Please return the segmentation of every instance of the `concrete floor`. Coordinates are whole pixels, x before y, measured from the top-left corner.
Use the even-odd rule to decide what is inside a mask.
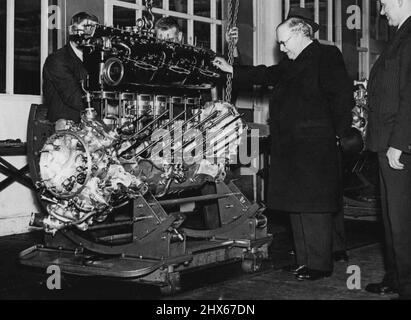
[[[387,300],[396,296],[379,296],[370,294],[363,289],[367,283],[381,280],[383,264],[378,243],[364,247],[350,250],[350,259],[349,263],[337,263],[332,277],[313,282],[299,281],[292,276],[280,270],[274,268],[270,268],[260,273],[252,275],[242,276],[219,283],[180,294],[172,298],[178,300],[202,300],[206,299],[215,300],[322,300]],[[346,273],[349,265],[356,265],[360,267],[361,273],[361,289],[357,290],[349,290],[347,287],[347,280],[350,275]]]
[[[310,300],[387,300],[393,296],[379,296],[367,293],[363,289],[368,282],[380,281],[383,275],[383,264],[381,250],[379,243],[380,227],[378,223],[360,221],[346,220],[347,238],[350,259],[349,263],[336,263],[334,273],[330,278],[312,282],[300,282],[285,272],[281,271],[282,267],[293,262],[293,257],[286,252],[291,248],[291,240],[289,231],[283,221],[269,218],[269,231],[275,235],[273,243],[269,249],[269,260],[264,262],[262,271],[255,274],[243,274],[239,265],[221,266],[216,269],[205,270],[191,274],[182,277],[182,290],[179,294],[165,298],[171,300]],[[17,260],[18,253],[22,250],[37,243],[41,243],[42,233],[35,232],[28,234],[11,236],[0,238],[0,299],[45,299],[49,300],[72,299],[115,299],[156,300],[165,299],[160,294],[158,288],[113,280],[79,278],[65,277],[62,283],[62,290],[48,290],[45,283],[48,276],[44,270],[22,267]],[[349,276],[346,268],[351,265],[359,266],[361,271],[361,290],[349,290],[346,283]]]

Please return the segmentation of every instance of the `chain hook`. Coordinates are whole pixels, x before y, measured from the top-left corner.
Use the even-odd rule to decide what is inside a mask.
[[[237,25],[239,6],[239,0],[230,0],[228,3],[228,21],[227,32],[232,28],[236,26]],[[225,100],[230,103],[231,103],[232,95],[232,76],[230,73],[229,75],[227,75],[226,89],[226,93]],[[234,42],[231,38],[228,44],[228,62],[231,66],[234,62],[234,53],[235,47]],[[235,1],[234,13],[233,11],[233,1]]]

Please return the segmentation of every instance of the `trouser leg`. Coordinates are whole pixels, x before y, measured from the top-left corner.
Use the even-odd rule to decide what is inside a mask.
[[[344,212],[342,208],[340,211],[333,215],[333,252],[341,251],[345,251],[346,249],[346,237],[344,219]]]
[[[306,265],[308,268],[323,271],[332,271],[333,267],[332,258],[332,235],[333,213],[301,213],[299,214],[290,214],[296,251],[297,264],[302,265]]]
[[[387,227],[391,232],[390,236],[391,238],[392,257],[394,260],[394,266],[400,295],[404,296],[411,297],[411,155],[403,155],[400,160],[405,166],[404,170],[395,170],[389,167],[388,161],[384,154],[380,154],[379,158],[382,177],[384,181],[387,213],[387,219],[386,223]]]
[[[346,251],[346,237],[344,219],[344,211],[342,207],[337,213],[333,214],[333,235],[332,233],[333,252],[342,251]],[[343,156],[341,152],[338,153],[338,158],[340,170],[339,171],[341,184],[343,181],[343,172],[342,168],[343,164]],[[343,194],[341,194],[340,203],[341,201],[341,208],[343,205]]]
[[[384,237],[385,243],[383,244],[385,256],[384,259],[385,274],[382,282],[390,286],[394,287],[398,287],[398,281],[396,271],[394,253],[392,238],[392,230],[390,220],[388,216],[388,208],[387,199],[386,182],[384,176],[382,172],[382,167],[387,165],[380,162],[380,188],[381,210],[381,217],[384,229]]]
[[[293,235],[294,245],[296,257],[296,263],[299,265],[306,265],[307,263],[307,253],[305,241],[304,236],[303,227],[300,213],[291,213],[290,216],[291,227]]]
[[[301,216],[307,253],[307,268],[324,271],[332,271],[333,267],[332,256],[332,239],[333,213],[302,213]]]

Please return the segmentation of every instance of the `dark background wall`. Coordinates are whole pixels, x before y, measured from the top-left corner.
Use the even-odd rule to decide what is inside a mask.
[[[358,79],[359,61],[359,56],[357,48],[360,46],[360,42],[362,30],[349,30],[347,26],[347,20],[351,14],[347,14],[347,8],[351,5],[358,5],[361,9],[361,1],[355,0],[342,0],[342,40],[343,44],[342,47],[342,51],[348,72],[352,80]]]
[[[242,63],[248,65],[253,65],[253,33],[254,29],[253,22],[253,0],[240,0],[240,4],[238,16],[238,24],[240,35],[240,40],[238,46],[240,52]]]

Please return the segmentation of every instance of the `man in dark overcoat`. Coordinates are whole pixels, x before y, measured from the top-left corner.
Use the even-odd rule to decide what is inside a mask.
[[[368,133],[366,144],[369,149],[378,153],[380,173],[382,216],[385,231],[386,249],[385,263],[386,273],[382,282],[370,284],[366,287],[367,291],[383,294],[398,292],[401,298],[411,299],[411,0],[381,0],[381,14],[387,16],[389,25],[397,27],[396,33],[371,70],[368,88],[369,101],[370,107]]]
[[[277,28],[277,39],[280,45],[280,50],[288,56],[278,64],[270,67],[262,66],[230,66],[223,58],[217,58],[214,63],[224,71],[233,73],[234,83],[245,86],[256,84],[274,86],[270,104],[270,121],[271,141],[270,176],[268,196],[268,206],[272,209],[290,213],[298,265],[301,267],[295,272],[299,280],[313,280],[329,276],[333,271],[332,252],[332,232],[333,216],[342,208],[342,188],[340,164],[336,137],[345,137],[351,134],[351,110],[354,106],[352,85],[346,70],[341,52],[334,46],[323,45],[314,40],[313,33],[319,27],[314,22],[310,23],[301,18],[289,18]]]
[[[69,43],[47,57],[43,69],[43,91],[46,105],[48,106],[48,118],[51,122],[62,121],[56,123],[56,129],[64,129],[65,124],[65,120],[79,121],[81,111],[84,110],[83,97],[83,91],[81,85],[81,81],[87,80],[87,71],[83,64],[83,50],[74,40],[75,35],[86,31],[87,26],[98,23],[98,19],[94,16],[84,12],[76,13],[72,18],[69,29],[70,37]]]

